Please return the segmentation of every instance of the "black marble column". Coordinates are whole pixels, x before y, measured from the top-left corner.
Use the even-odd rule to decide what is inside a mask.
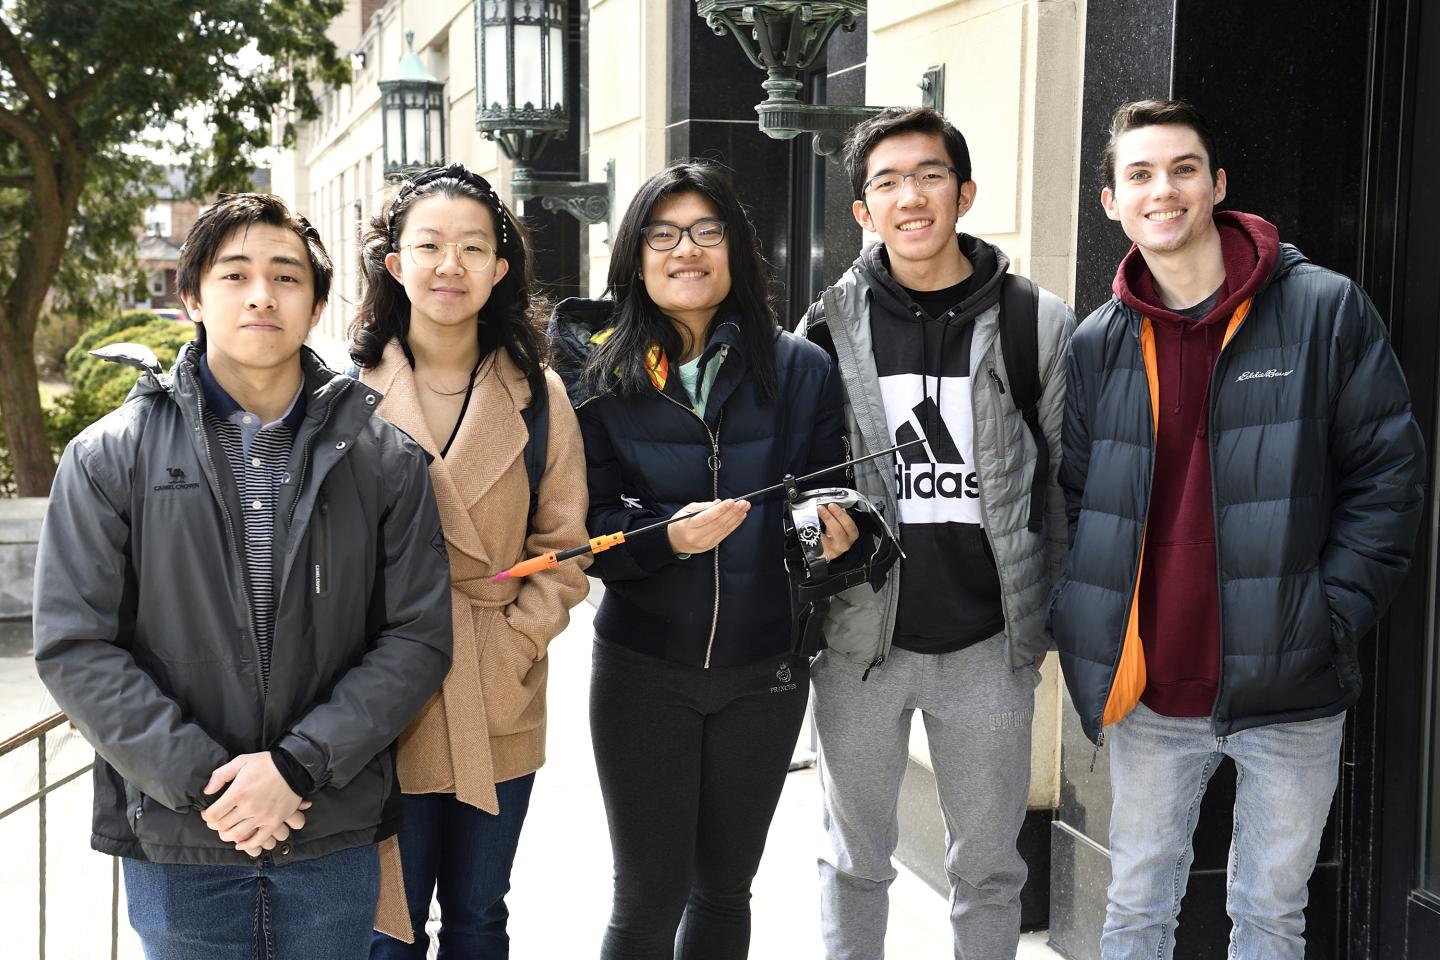
[[[731,169],[742,202],[750,212],[775,282],[777,312],[783,323],[791,311],[787,281],[793,255],[791,235],[795,142],[776,141],[759,132],[755,105],[764,100],[764,72],[751,64],[732,35],[717,36],[696,13],[692,2],[675,2],[669,5],[669,93],[666,146],[667,162],[692,157],[717,162]]]
[[[1114,270],[1130,243],[1099,206],[1101,178],[1096,166],[1107,138],[1110,114],[1124,100],[1175,96],[1193,102],[1214,126],[1220,165],[1228,176],[1228,196],[1221,208],[1256,213],[1277,224],[1282,239],[1295,244],[1313,261],[1356,276],[1361,249],[1370,4],[1328,0],[1279,0],[1242,7],[1216,0],[1089,0],[1086,11],[1076,296],[1076,314],[1082,318],[1109,298]],[[1096,958],[1110,872],[1107,844],[1110,803],[1108,758],[1081,735],[1073,709],[1067,702],[1062,737],[1062,798],[1053,835],[1051,940],[1068,958]],[[1175,955],[1178,960],[1224,956],[1230,925],[1223,908],[1234,789],[1234,767],[1226,760],[1210,784],[1195,835],[1195,862],[1182,908]],[[1348,811],[1342,800],[1334,807],[1311,886],[1307,923],[1307,958],[1332,958],[1343,940],[1346,911],[1340,892],[1342,865],[1338,834],[1346,827]]]

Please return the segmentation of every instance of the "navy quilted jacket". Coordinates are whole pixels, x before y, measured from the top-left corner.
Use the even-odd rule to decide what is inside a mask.
[[[590,336],[610,326],[610,302],[572,299],[558,304],[551,326],[555,370],[566,380],[585,441],[590,499],[588,526],[591,535],[633,529],[670,516],[688,503],[735,497],[777,482],[787,473],[797,476],[844,460],[841,386],[830,358],[820,347],[778,329],[775,348],[779,395],[774,402],[762,404],[734,322],[719,322],[705,352],[729,348],[708,397],[703,419],[671,390],[592,396],[581,382],[580,369],[590,349]],[[777,494],[754,503],[745,521],[712,552],[677,559],[662,529],[597,555],[588,573],[603,580],[607,589],[594,623],[599,636],[643,653],[694,666],[728,666],[754,663],[790,652],[790,614],[787,576],[783,564],[782,498]]]
[[[1402,585],[1420,516],[1425,469],[1422,435],[1411,413],[1409,393],[1380,318],[1358,284],[1306,260],[1293,246],[1283,244],[1276,268],[1216,364],[1209,394],[1209,431],[1220,603],[1221,665],[1211,724],[1219,736],[1256,726],[1336,715],[1357,701],[1361,684],[1355,645],[1374,625]],[[1078,328],[1071,343],[1061,482],[1067,498],[1070,549],[1051,600],[1051,621],[1069,691],[1090,739],[1098,738],[1114,683],[1137,579],[1154,461],[1154,434],[1139,314],[1112,298]]]

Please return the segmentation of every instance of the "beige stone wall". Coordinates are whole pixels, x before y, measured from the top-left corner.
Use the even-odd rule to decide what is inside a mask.
[[[676,0],[589,0],[589,180],[604,180],[606,161],[615,160],[615,195],[611,222],[617,226],[629,202],[645,179],[664,167],[667,108],[666,82],[668,61],[667,3]],[[591,292],[597,296],[603,290],[609,263],[606,226],[591,227],[589,272]]]

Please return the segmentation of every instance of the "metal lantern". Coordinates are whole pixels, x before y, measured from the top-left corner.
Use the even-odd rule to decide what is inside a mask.
[[[835,156],[848,129],[878,112],[880,107],[806,104],[798,98],[805,84],[800,75],[811,69],[836,29],[855,30],[858,16],[866,12],[866,0],[774,0],[765,3],[754,0],[697,0],[697,13],[718,36],[733,35],[748,59],[759,69],[766,71],[767,78],[762,84],[768,98],[756,106],[760,131],[775,139],[792,139],[804,131],[814,134],[813,147],[818,154]],[[939,94],[944,85],[936,79],[938,68],[931,68],[921,82],[925,104],[940,109]]]
[[[476,7],[477,131],[495,143],[514,164],[510,196],[517,203],[538,199],[546,210],[564,212],[587,224],[608,223],[613,197],[613,161],[606,166],[607,181],[561,181],[547,179],[533,171],[535,163],[551,138],[563,138],[571,125],[566,96],[568,78],[566,62],[566,0],[478,0]]]
[[[487,138],[496,141],[504,154],[522,167],[530,167],[551,137],[564,137],[570,122],[565,96],[567,76],[565,62],[566,0],[481,0],[476,4],[477,130]]]
[[[395,77],[380,81],[384,168],[387,177],[401,176],[441,164],[444,157],[444,84],[428,71],[413,49],[414,31],[406,31],[407,51],[401,59]]]

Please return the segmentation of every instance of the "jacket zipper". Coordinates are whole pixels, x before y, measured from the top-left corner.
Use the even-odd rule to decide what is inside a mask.
[[[307,437],[304,445],[299,475],[296,484],[296,492],[287,515],[286,525],[287,531],[293,522],[310,464],[315,439],[326,427],[335,407],[344,391],[349,389],[349,384],[357,381],[348,381],[339,388],[342,392],[332,399],[326,407],[320,423]]]
[[[723,418],[723,407],[718,415],[716,429],[712,431],[702,417],[662,391],[657,391],[663,397],[697,418],[705,429],[711,445],[711,455],[707,463],[711,471],[712,483],[712,499],[718,499],[719,487],[719,471],[721,466],[720,449],[718,443],[718,435]],[[720,544],[716,544],[712,551],[714,594],[712,610],[712,621],[703,664],[703,669],[709,669],[714,643],[718,628],[718,618],[720,602]]]
[[[823,323],[831,329],[831,337],[835,350],[835,360],[847,397],[864,397],[868,408],[869,397],[855,370],[847,368],[840,360],[840,341],[845,340],[847,352],[854,358],[856,353],[850,330],[838,320],[841,312],[830,310],[831,303],[838,305],[838,299],[827,293]],[[879,650],[862,675],[862,682],[866,681],[871,671],[886,662],[895,620],[895,609],[898,605],[898,580],[895,585],[885,587],[885,608],[881,624],[889,624],[889,630],[883,630],[879,639]],[[895,504],[894,521],[897,531],[901,522],[893,478],[885,481],[882,474],[881,488],[886,491],[885,504]],[[852,416],[863,444],[866,440],[865,426],[861,421],[861,407],[851,402]],[[888,425],[884,425],[883,409],[881,415],[882,427],[878,434],[882,444],[875,449],[883,449],[885,440],[889,435]],[[873,435],[875,423],[866,409],[866,419]],[[847,429],[847,456],[854,451],[849,450]],[[858,487],[858,476],[854,479]]]
[[[985,485],[982,481],[978,457],[973,452],[978,444],[972,439],[972,457],[975,461],[975,468],[977,480],[976,486],[981,512],[981,520],[982,536],[986,539],[997,573],[997,581],[1000,576],[1000,563],[993,546],[989,541],[988,524],[989,514],[985,491]],[[1006,593],[1002,583],[1001,595],[1002,617],[1004,621],[1005,649],[1007,656],[1012,654],[1010,638],[1008,629],[1009,615],[1006,609]],[[972,384],[972,438],[978,439],[980,435],[979,419],[973,399],[974,388]],[[988,368],[988,373],[1002,396],[1006,392],[1002,379],[997,375],[993,363]],[[1003,419],[1007,414],[1001,402],[997,423],[1003,423]],[[992,343],[992,350],[998,346],[998,340]]]
[[[1211,380],[1207,394],[1208,407],[1206,411],[1207,443],[1212,499],[1212,526],[1215,538],[1215,571],[1217,611],[1217,621],[1220,625],[1219,648],[1219,662],[1217,666],[1217,690],[1211,714],[1212,729],[1218,729],[1217,711],[1221,702],[1224,689],[1224,675],[1225,637],[1223,625],[1223,590],[1221,585],[1218,505],[1214,467],[1216,445],[1213,418],[1217,394],[1216,379],[1227,344],[1223,342],[1211,374]],[[1255,303],[1252,297],[1250,308],[1229,339],[1233,341],[1255,309]]]

